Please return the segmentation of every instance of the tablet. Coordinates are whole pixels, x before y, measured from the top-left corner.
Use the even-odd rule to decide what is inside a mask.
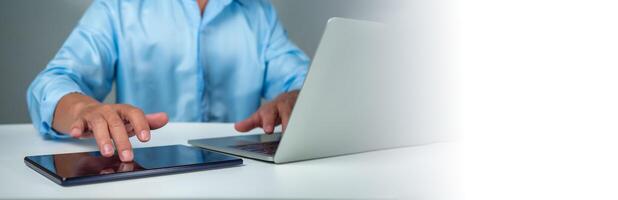
[[[98,152],[88,152],[72,153],[48,155],[28,156],[24,158],[25,164],[34,170],[56,183],[63,186],[68,186],[110,181],[167,174],[210,169],[242,165],[242,159],[195,147],[191,147],[182,145],[173,145],[169,146],[165,146],[141,148],[134,148],[134,162],[121,162],[117,154],[111,157],[104,157]]]

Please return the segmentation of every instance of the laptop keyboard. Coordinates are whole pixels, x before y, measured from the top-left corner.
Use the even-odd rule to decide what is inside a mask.
[[[276,151],[279,144],[279,141],[272,141],[274,142],[269,142],[250,144],[240,145],[234,146],[234,148],[252,152],[257,153],[269,155],[274,155]]]

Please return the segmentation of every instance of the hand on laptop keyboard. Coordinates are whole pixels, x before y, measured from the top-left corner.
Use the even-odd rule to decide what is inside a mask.
[[[252,115],[248,118],[235,124],[235,129],[240,132],[247,132],[255,128],[260,127],[263,129],[266,134],[272,134],[274,131],[274,127],[280,124],[282,125],[282,132],[284,132],[287,126],[288,122],[290,116],[298,95],[299,91],[297,90],[279,95],[276,99],[263,105]]]

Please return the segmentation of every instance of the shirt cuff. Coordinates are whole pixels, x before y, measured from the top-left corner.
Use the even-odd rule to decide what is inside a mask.
[[[71,136],[67,134],[63,134],[56,131],[52,128],[53,120],[54,113],[57,105],[61,98],[68,94],[73,93],[77,93],[84,94],[79,88],[78,84],[67,82],[60,83],[54,83],[54,87],[47,91],[45,97],[43,97],[41,104],[41,118],[42,118],[39,131],[44,136],[49,139],[58,139],[71,138]]]
[[[295,81],[286,91],[287,92],[289,92],[297,90],[301,90],[303,86],[304,81],[302,80],[297,80],[299,81]]]
[[[296,76],[293,80],[288,83],[285,92],[289,92],[297,90],[301,90],[304,84],[304,82],[306,78],[306,72],[304,72],[300,75]]]

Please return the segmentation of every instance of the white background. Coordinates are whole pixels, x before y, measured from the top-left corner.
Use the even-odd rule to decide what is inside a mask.
[[[458,129],[463,135],[465,141],[461,157],[462,189],[468,199],[618,199],[618,77],[618,1],[574,1],[530,0],[508,1],[478,0],[461,0],[456,2],[452,20],[455,31],[453,35],[458,41],[454,68],[457,72],[459,97],[454,103],[458,105]]]

